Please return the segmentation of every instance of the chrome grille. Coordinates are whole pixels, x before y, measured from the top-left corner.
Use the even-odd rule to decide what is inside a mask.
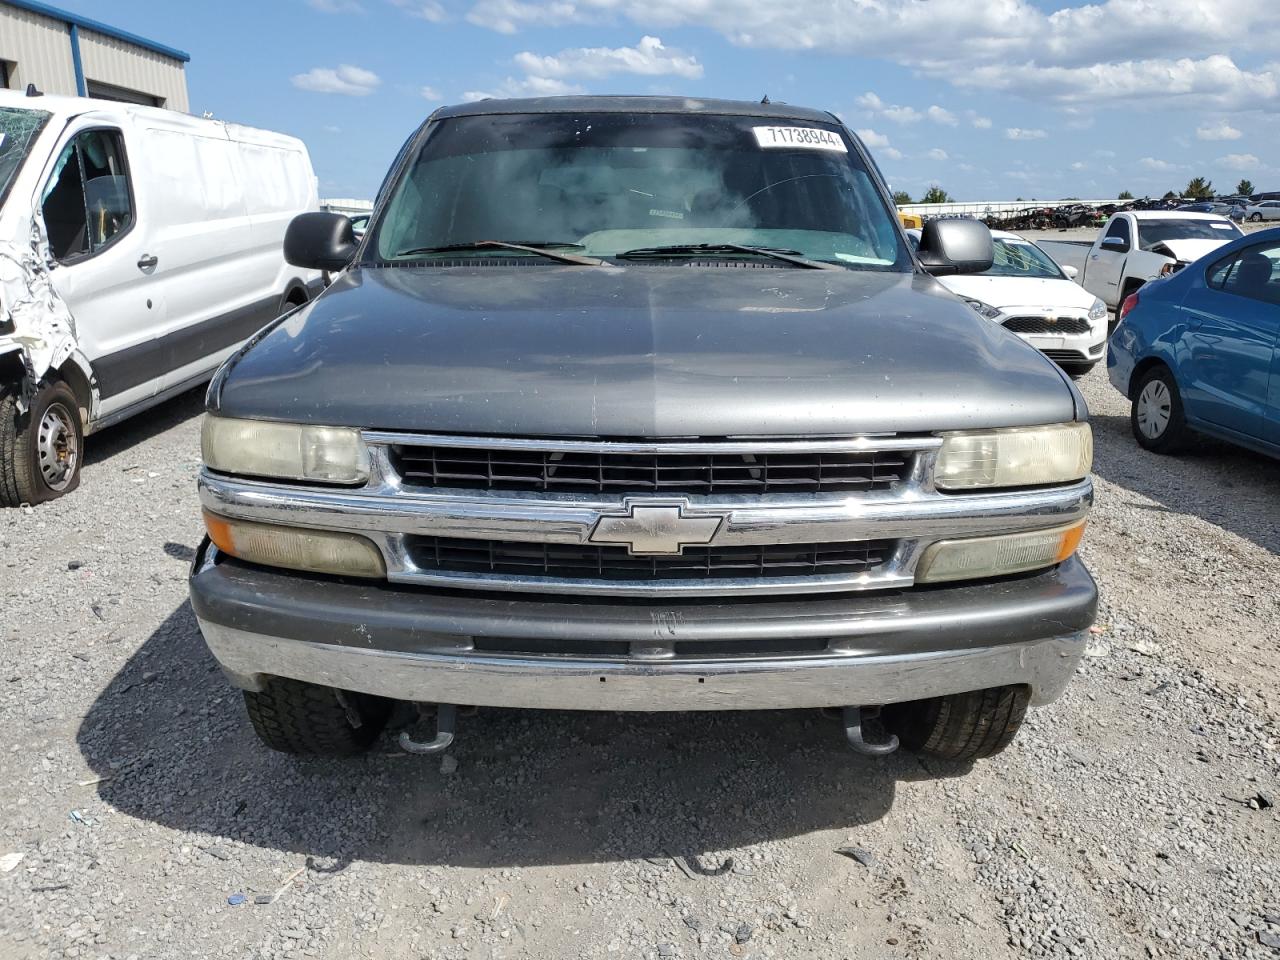
[[[1091,328],[1090,322],[1087,318],[1081,317],[1022,316],[1009,318],[1003,325],[1012,332],[1023,334],[1062,334],[1067,335],[1088,333]]]
[[[555,578],[562,581],[585,580],[664,580],[763,579],[861,574],[884,564],[892,554],[896,542],[887,540],[810,544],[770,544],[731,546],[688,547],[678,556],[631,556],[624,547],[410,536],[404,546],[417,568],[431,572]]]
[[[653,493],[687,495],[852,492],[890,489],[909,475],[912,452],[897,450],[731,453],[605,452],[594,450],[476,448],[399,443],[390,448],[391,463],[406,485],[466,489],[620,495]]]

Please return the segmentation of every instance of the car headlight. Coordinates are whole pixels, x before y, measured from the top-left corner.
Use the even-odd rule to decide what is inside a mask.
[[[1098,321],[1106,318],[1108,312],[1105,302],[1096,298],[1088,313],[1088,318],[1092,321]]]
[[[386,571],[382,553],[371,540],[356,534],[308,529],[229,518],[205,511],[204,520],[211,541],[223,552],[249,562],[290,569],[344,576],[375,578],[385,577]]]
[[[1077,550],[1085,528],[1085,520],[1071,525],[1034,532],[940,541],[929,546],[922,556],[916,570],[916,583],[933,583],[994,577],[1050,567],[1067,559]]]
[[[981,316],[991,321],[1001,315],[1001,311],[997,308],[976,299],[965,298],[965,302]]]
[[[962,431],[945,433],[935,468],[935,485],[941,490],[962,490],[978,488],[1000,488],[1062,483],[1080,480],[1088,475],[1092,467],[1093,446],[1091,430],[1087,422],[1071,423],[981,431]]]
[[[368,479],[370,466],[369,451],[358,430],[352,428],[320,426],[228,418],[206,415],[203,422],[201,443],[204,462],[208,468],[219,472],[267,478],[343,484],[359,483]]]

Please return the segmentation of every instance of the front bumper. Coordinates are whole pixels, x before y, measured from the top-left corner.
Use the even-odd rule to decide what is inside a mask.
[[[206,540],[196,559],[190,583],[192,604],[210,649],[232,682],[245,690],[260,689],[265,677],[280,676],[403,700],[524,708],[652,711],[769,709],[888,704],[1011,684],[1028,685],[1035,705],[1056,700],[1073,674],[1096,610],[1097,587],[1077,557],[1035,575],[982,583],[858,594],[648,603],[565,597],[525,599],[334,579],[256,567],[220,555]]]

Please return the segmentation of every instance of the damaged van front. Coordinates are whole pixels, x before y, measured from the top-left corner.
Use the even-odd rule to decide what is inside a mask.
[[[304,145],[292,137],[150,107],[92,99],[0,90],[0,413],[0,507],[39,503],[66,494],[77,486],[85,436],[206,381],[221,362],[264,323],[306,302],[320,288],[321,274],[286,265],[280,248],[287,225],[295,214],[318,209],[315,180]]]

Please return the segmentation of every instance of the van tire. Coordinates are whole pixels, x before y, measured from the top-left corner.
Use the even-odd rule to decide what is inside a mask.
[[[0,398],[0,506],[12,507],[49,501],[71,492],[79,486],[84,444],[83,426],[79,414],[79,402],[70,387],[60,380],[42,382],[25,414],[19,411],[16,387]],[[54,470],[62,473],[55,479]]]
[[[1016,735],[1025,717],[1030,698],[1029,689],[1023,686],[1006,686],[893,705],[885,708],[882,715],[886,729],[898,736],[904,748],[927,756],[950,761],[971,761],[992,756],[1004,750]]]
[[[384,729],[391,712],[393,702],[381,698],[287,678],[274,677],[268,680],[261,691],[244,691],[243,695],[249,719],[257,736],[267,746],[282,753],[323,757],[351,757],[365,752]]]

